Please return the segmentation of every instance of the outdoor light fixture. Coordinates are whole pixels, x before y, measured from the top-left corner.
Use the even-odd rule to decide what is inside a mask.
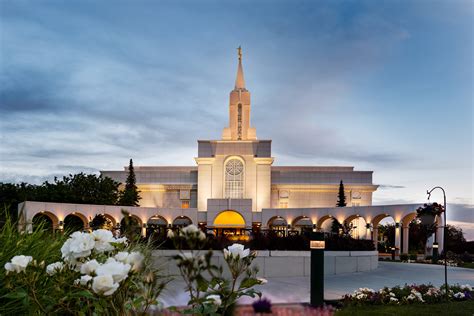
[[[143,226],[143,228],[147,228],[147,223],[144,223]]]
[[[433,249],[438,249],[439,247],[438,243],[434,242],[436,243],[433,243]]]
[[[367,229],[370,229],[371,228],[371,224],[369,223],[367,223],[366,226]]]
[[[395,227],[398,228],[400,227],[400,223],[398,221],[396,224],[395,222]]]
[[[323,240],[311,240],[310,243],[310,249],[325,249],[325,241]]]
[[[325,246],[324,233],[318,232],[312,232],[310,235],[310,245],[311,255],[310,268],[311,266],[310,275],[310,306],[322,306],[324,303],[324,252]]]
[[[58,229],[61,230],[63,230],[64,226],[64,225],[63,221],[59,221]]]

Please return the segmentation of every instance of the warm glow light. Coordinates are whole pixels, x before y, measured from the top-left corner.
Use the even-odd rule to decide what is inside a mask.
[[[243,217],[238,213],[234,211],[225,211],[223,212],[222,212],[215,218],[214,222],[214,226],[219,227],[245,227],[245,221]]]
[[[325,241],[323,240],[311,240],[310,243],[310,249],[325,249]]]

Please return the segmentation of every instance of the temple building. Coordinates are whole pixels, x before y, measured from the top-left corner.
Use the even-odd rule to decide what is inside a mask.
[[[330,207],[336,206],[339,183],[343,181],[349,206],[365,206],[372,205],[372,194],[378,187],[372,183],[372,171],[355,171],[353,167],[323,167],[319,166],[303,167],[273,166],[275,159],[272,155],[271,140],[258,140],[256,130],[251,124],[251,94],[245,84],[241,52],[239,51],[237,74],[234,88],[230,93],[228,110],[229,114],[229,124],[223,130],[221,140],[198,140],[196,166],[182,167],[160,167],[138,166],[134,168],[141,197],[140,206],[155,208],[194,208],[201,212],[220,212],[214,206],[214,202],[224,200],[226,204],[241,213],[260,212],[267,209]],[[101,171],[102,175],[124,183],[128,173],[127,167],[122,171]]]
[[[106,214],[114,224],[119,224],[122,219],[121,209],[127,209],[143,229],[143,235],[150,226],[167,228],[176,225],[194,223],[205,229],[225,234],[236,235],[246,234],[254,229],[272,229],[282,232],[308,230],[327,230],[333,219],[341,223],[352,223],[356,228],[353,233],[356,238],[376,239],[378,223],[385,218],[392,217],[396,224],[395,246],[404,252],[408,252],[409,222],[415,218],[415,210],[421,204],[387,205],[372,206],[372,196],[378,187],[372,180],[373,171],[359,171],[350,166],[279,166],[275,163],[279,157],[272,157],[272,140],[257,138],[257,132],[251,121],[251,94],[245,83],[241,49],[239,48],[237,72],[234,88],[230,92],[228,109],[229,117],[228,126],[223,129],[221,139],[215,140],[197,140],[196,166],[134,166],[136,179],[141,198],[139,207],[131,207],[92,205],[78,205],[58,203],[25,202],[26,220],[30,219],[39,212],[49,214],[56,225],[60,225],[68,215],[79,216],[84,222],[85,228],[96,213]],[[101,175],[125,184],[128,173],[128,166],[119,171],[101,171]],[[347,207],[336,207],[340,181],[344,184]],[[442,251],[442,228],[436,233]]]

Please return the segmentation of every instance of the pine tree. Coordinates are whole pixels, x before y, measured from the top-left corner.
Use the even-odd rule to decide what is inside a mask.
[[[345,207],[346,205],[344,189],[343,181],[341,179],[340,183],[338,196],[338,200],[336,206],[339,207]]]
[[[121,194],[118,205],[129,206],[139,206],[138,201],[142,198],[139,196],[139,192],[136,185],[136,177],[134,171],[133,162],[131,158],[130,161],[128,170],[129,172],[126,181],[124,190]]]

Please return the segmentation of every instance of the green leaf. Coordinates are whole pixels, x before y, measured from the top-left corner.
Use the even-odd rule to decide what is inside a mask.
[[[22,299],[28,296],[27,292],[24,290],[22,289],[20,290],[6,294],[4,297],[6,298],[15,299]]]
[[[247,279],[242,280],[241,285],[240,283],[239,289],[244,289],[249,288],[253,286],[258,285],[260,283],[257,279],[249,278],[245,278]]]
[[[199,291],[206,291],[208,288],[208,284],[207,280],[205,280],[200,274],[196,279],[196,280],[198,287]]]
[[[76,293],[76,297],[77,296],[88,298],[94,298],[94,295],[90,292],[86,290],[82,290],[84,291],[80,291]]]

